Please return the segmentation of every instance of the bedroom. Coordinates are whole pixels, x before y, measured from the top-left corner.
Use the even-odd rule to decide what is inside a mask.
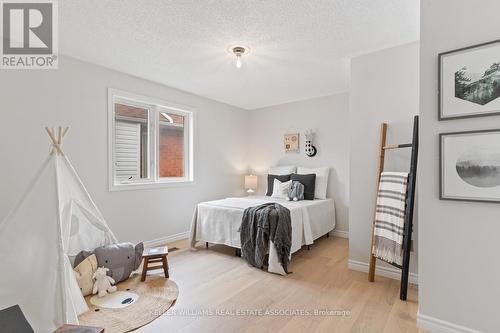
[[[494,79],[490,67],[468,66],[461,74],[474,78],[460,86],[463,104],[438,105],[439,54],[500,39],[497,1],[406,0],[312,1],[35,1],[52,7],[19,7],[23,2],[1,1],[2,62],[0,68],[0,108],[5,126],[0,133],[1,171],[3,178],[0,195],[0,244],[3,270],[0,291],[0,325],[25,322],[37,332],[50,332],[65,323],[76,324],[68,304],[96,297],[79,324],[92,323],[109,331],[178,332],[293,331],[344,332],[500,332],[497,316],[500,271],[495,267],[498,206],[491,202],[498,187],[484,188],[460,195],[484,199],[458,201],[452,192],[463,189],[448,179],[439,149],[455,153],[466,138],[458,133],[499,129],[500,117],[491,108],[497,101],[474,103],[474,90]],[[381,122],[388,124],[386,145],[412,143],[413,119],[418,114],[420,126],[417,186],[406,301],[399,298],[401,270],[376,260],[375,282],[368,281],[376,200]],[[241,244],[243,212],[270,201],[277,201],[290,212],[289,263],[272,242],[259,255],[266,267],[252,267]],[[131,275],[121,272],[117,290],[103,297],[73,293],[75,260],[81,250],[96,252],[81,259],[90,265],[93,257],[103,266],[97,247],[120,241],[128,259]],[[385,153],[385,171],[410,172],[411,149],[397,149]],[[122,310],[107,307],[101,302],[128,290],[132,295]],[[473,49],[443,55],[450,64],[461,59],[457,54],[474,54]],[[149,271],[141,283],[143,269],[157,260],[162,269]],[[298,186],[298,201],[288,200],[291,184]],[[466,112],[484,111],[492,116],[463,118]],[[474,162],[475,156],[467,151],[462,166]],[[146,287],[157,282],[164,288],[155,293]],[[71,215],[64,208],[65,199],[70,203]],[[118,276],[111,265],[107,276]],[[88,277],[93,288],[98,277]],[[461,179],[474,182],[474,174]],[[75,197],[86,199],[74,206]],[[50,53],[39,51],[49,45]],[[80,245],[70,242],[79,237]]]

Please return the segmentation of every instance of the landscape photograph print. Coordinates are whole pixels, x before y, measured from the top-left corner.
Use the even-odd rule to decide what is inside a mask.
[[[456,163],[456,170],[460,178],[470,185],[477,187],[484,188],[500,186],[500,151],[498,151],[492,147],[482,146],[484,147],[478,147],[470,151],[467,151],[459,157]]]
[[[479,45],[468,47],[439,54],[439,120],[474,117],[500,114],[500,42],[496,41]]]
[[[441,168],[440,172],[441,178],[441,199],[496,202],[500,202],[500,130],[491,130],[445,133],[440,135],[441,147],[440,152]]]
[[[466,66],[463,67],[455,73],[455,97],[474,103],[481,105],[485,105],[499,97],[500,97],[500,62],[495,62],[487,69],[482,73],[469,72]]]

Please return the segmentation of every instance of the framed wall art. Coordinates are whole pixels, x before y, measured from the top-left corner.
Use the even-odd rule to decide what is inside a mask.
[[[299,152],[299,133],[293,133],[291,134],[285,134],[284,137],[284,146],[285,152]]]
[[[500,202],[500,129],[487,130],[447,133],[440,134],[440,199],[470,201],[493,202]]]
[[[500,115],[500,40],[495,41],[446,52],[439,54],[439,120],[444,120],[485,116]]]

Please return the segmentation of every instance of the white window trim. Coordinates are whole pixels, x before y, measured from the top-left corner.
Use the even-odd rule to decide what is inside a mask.
[[[109,191],[133,190],[184,186],[194,184],[194,136],[195,110],[194,108],[150,97],[127,92],[116,89],[108,88],[108,181]],[[149,178],[142,181],[136,181],[128,183],[115,183],[115,176],[115,101],[124,100],[131,104],[138,103],[138,107],[144,108],[144,104],[152,106],[149,110],[153,110],[156,112],[150,112],[149,116],[150,135],[154,136],[154,140],[148,140],[148,147],[150,159],[150,164],[148,167],[148,171]],[[188,130],[184,132],[184,142],[189,143],[184,145],[184,169],[186,173],[186,177],[159,177],[159,170],[157,161],[159,160],[159,133],[157,133],[159,122],[159,109],[169,112],[183,115],[185,120],[185,126]]]

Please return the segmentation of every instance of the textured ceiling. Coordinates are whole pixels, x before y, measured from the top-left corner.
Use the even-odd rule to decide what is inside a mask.
[[[59,0],[60,24],[60,53],[111,68],[243,108],[252,109],[349,90],[349,58],[354,55],[418,40],[419,0],[180,0],[176,1],[154,0]],[[227,51],[228,45],[243,44],[251,48],[250,54],[244,57],[244,67],[238,70],[233,64],[234,58]]]

